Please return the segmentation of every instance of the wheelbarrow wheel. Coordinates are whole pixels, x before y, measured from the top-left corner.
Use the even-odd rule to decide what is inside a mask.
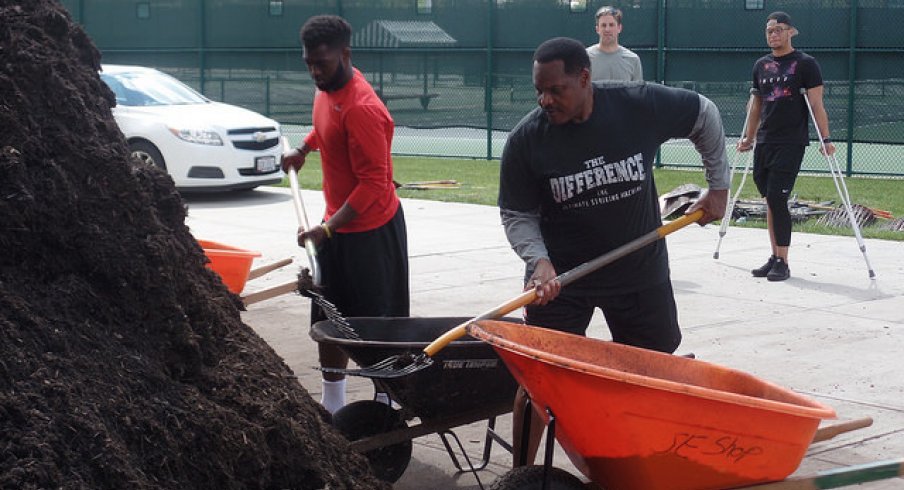
[[[541,490],[543,486],[544,466],[538,465],[519,467],[511,470],[497,479],[492,485],[490,490]],[[588,486],[578,478],[565,470],[553,467],[550,471],[550,477],[548,490],[585,490]]]
[[[333,414],[332,425],[350,441],[353,441],[407,427],[407,425],[399,413],[391,407],[383,403],[368,400],[355,402],[345,406]],[[389,446],[381,447],[364,453],[377,477],[384,481],[392,483],[398,480],[402,475],[410,462],[413,442],[409,440]]]

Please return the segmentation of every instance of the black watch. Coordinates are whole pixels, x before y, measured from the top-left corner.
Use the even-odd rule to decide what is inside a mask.
[[[832,142],[830,138],[826,137],[827,138],[823,138],[822,141],[825,144],[827,144]]]

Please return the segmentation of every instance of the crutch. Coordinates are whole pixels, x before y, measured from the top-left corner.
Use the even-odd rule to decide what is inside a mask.
[[[800,92],[803,96],[807,106],[810,117],[815,127],[819,143],[833,178],[833,181],[841,199],[857,241],[867,266],[870,279],[875,280],[876,275],[871,265],[861,233],[860,228],[850,203],[850,198],[843,176],[841,169],[834,154],[828,155],[827,148],[817,122],[810,102],[808,97],[806,88],[801,88]]]
[[[726,210],[721,222],[719,233],[719,237],[716,249],[713,255],[713,259],[719,259],[719,252],[723,238],[726,234],[734,208],[738,200],[746,180],[748,174],[750,163],[750,156],[754,150],[753,146],[748,153],[748,158],[745,158],[743,173],[738,187],[733,197],[731,197],[726,204]],[[747,126],[753,99],[758,91],[754,88],[751,88],[745,115],[744,123],[740,134],[742,138],[746,135]],[[736,152],[735,161],[731,169],[729,183],[733,179],[733,175],[737,167],[741,152]]]

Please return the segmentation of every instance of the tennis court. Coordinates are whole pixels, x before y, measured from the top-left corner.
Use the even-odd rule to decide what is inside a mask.
[[[500,158],[507,136],[506,131],[493,131],[488,134],[487,130],[458,127],[434,129],[420,129],[405,127],[397,127],[393,143],[393,154],[401,155],[486,159],[489,137],[492,159]],[[853,167],[855,175],[898,177],[904,174],[904,146],[868,143],[854,143],[852,147],[854,156]],[[671,140],[662,146],[661,158],[663,167],[702,168],[698,155],[689,139]],[[818,174],[829,172],[828,164],[813,142],[806,152],[802,166],[802,172]],[[298,145],[304,135],[312,129],[310,125],[283,125],[283,131],[292,145]],[[842,142],[837,144],[836,157],[844,172],[847,164],[848,145]],[[729,154],[733,164],[735,159],[733,148],[737,138],[728,138]],[[743,167],[746,156],[741,155],[739,165]]]

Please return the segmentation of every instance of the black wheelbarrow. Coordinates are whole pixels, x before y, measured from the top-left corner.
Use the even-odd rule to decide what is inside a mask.
[[[400,409],[379,401],[358,401],[345,406],[333,415],[333,425],[351,441],[351,447],[367,456],[376,475],[385,481],[393,482],[399,479],[410,462],[413,439],[433,432],[439,435],[453,463],[458,470],[475,473],[488,465],[493,442],[511,452],[511,445],[495,433],[495,418],[512,410],[517,384],[503,363],[490,345],[468,336],[453,342],[435,356],[435,362],[429,367],[408,376],[392,378],[371,378],[377,393],[385,393]],[[368,366],[387,357],[421,351],[437,337],[469,319],[464,317],[413,318],[358,317],[348,319],[348,323],[360,339],[351,338],[331,320],[318,321],[311,327],[310,335],[315,341],[339,346],[358,366]],[[477,422],[487,420],[487,427],[480,461],[473,463],[452,428]],[[463,457],[464,465],[458,460],[452,442]],[[420,423],[409,425],[416,417]]]

